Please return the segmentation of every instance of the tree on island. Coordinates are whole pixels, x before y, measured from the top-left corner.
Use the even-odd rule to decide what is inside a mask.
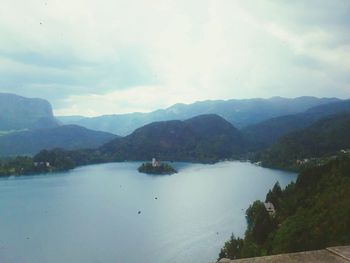
[[[142,173],[153,174],[173,174],[178,172],[170,165],[166,163],[162,163],[154,158],[153,157],[152,162],[147,162],[142,164],[138,169],[138,171]]]

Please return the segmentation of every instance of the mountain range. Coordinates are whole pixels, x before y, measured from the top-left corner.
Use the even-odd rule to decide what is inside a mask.
[[[314,157],[331,156],[341,150],[350,148],[350,99],[317,106],[300,113],[271,119],[255,125],[239,130],[223,118],[214,114],[202,115],[183,121],[171,121],[155,122],[144,126],[134,131],[131,135],[113,140],[100,148],[100,152],[108,155],[114,160],[143,160],[155,157],[171,160],[215,161],[227,158],[245,158],[249,152],[260,157],[264,155],[265,165],[269,163],[265,160],[270,160],[270,164],[282,164],[287,161]]]
[[[298,142],[297,137],[288,138],[297,132],[299,137],[307,137],[314,124],[321,133],[325,128],[317,122],[329,117],[332,122],[334,114],[350,112],[350,100],[328,99],[320,99],[312,97],[301,97],[293,99],[288,99],[277,97],[269,99],[236,100],[218,101],[205,101],[187,105],[183,104],[177,104],[169,108],[148,113],[138,113],[87,118],[80,116],[72,116],[62,117],[60,122],[56,121],[52,113],[51,105],[47,101],[39,99],[29,99],[11,94],[0,94],[2,99],[13,103],[5,103],[1,105],[3,110],[1,117],[7,116],[13,123],[24,121],[21,125],[12,126],[7,122],[2,123],[3,130],[0,134],[0,156],[27,155],[34,155],[44,149],[61,148],[65,150],[90,149],[102,160],[143,160],[157,157],[162,159],[175,160],[210,162],[228,158],[245,158],[259,152],[263,152],[265,157],[272,158],[275,149],[283,149],[287,154],[279,151],[274,160],[281,160],[290,154],[284,142],[289,141]],[[76,125],[62,125],[62,120],[69,122],[89,122],[92,127],[97,130],[108,130],[112,127],[131,133],[123,138],[110,133],[92,130]],[[151,122],[154,119],[166,119],[159,121]],[[206,114],[198,114],[203,112],[217,112]],[[95,120],[101,124],[95,126]],[[231,124],[235,121],[239,126]],[[136,126],[145,122],[143,126]],[[13,118],[8,117],[12,114]]]
[[[269,99],[245,99],[239,100],[235,99],[229,100],[214,100],[202,101],[190,104],[177,104],[165,109],[161,109],[148,113],[134,113],[124,114],[106,115],[95,117],[69,116],[57,117],[63,124],[76,124],[91,129],[109,132],[122,136],[128,135],[138,128],[142,126],[153,122],[171,120],[185,120],[199,115],[210,114],[216,114],[222,117],[239,129],[275,117],[303,112],[312,107],[338,101],[340,99],[332,98],[298,97],[293,99],[278,97],[274,97]]]

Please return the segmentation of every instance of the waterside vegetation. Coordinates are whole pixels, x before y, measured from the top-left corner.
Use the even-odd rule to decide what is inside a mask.
[[[295,170],[299,171],[313,166],[322,165],[330,159],[335,157],[339,152],[347,152],[350,147],[350,113],[341,113],[323,119],[302,130],[291,133],[283,137],[279,140],[270,148],[259,153],[255,157],[255,159],[261,161],[263,166],[276,168],[280,169]]]
[[[151,174],[162,175],[166,175],[164,174],[170,175],[178,172],[169,164],[165,163],[161,163],[158,165],[152,165],[152,163],[146,162],[148,163],[143,163],[138,169],[139,172],[142,173]]]
[[[350,154],[341,154],[326,164],[308,169],[300,173],[295,183],[291,183],[283,191],[277,183],[272,190],[267,194],[265,202],[272,202],[277,211],[273,214],[269,214],[262,201],[255,201],[246,211],[247,228],[244,238],[237,238],[233,235],[220,251],[219,258],[227,258],[234,259],[267,255],[320,249],[331,246],[350,244]]]

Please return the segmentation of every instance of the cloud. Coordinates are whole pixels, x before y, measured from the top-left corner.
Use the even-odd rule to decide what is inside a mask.
[[[2,39],[0,46],[0,91],[12,92],[27,96],[43,97],[51,100],[58,114],[81,114],[92,115],[133,111],[148,111],[178,102],[190,102],[198,100],[282,96],[292,97],[305,95],[349,97],[350,43],[350,4],[347,0],[323,1],[262,1],[206,0],[202,1],[138,0],[102,0],[98,1],[38,0],[4,0],[0,12],[0,32]]]
[[[155,105],[161,105],[161,107],[166,107],[176,103],[179,96],[186,97],[186,98],[183,102],[191,103],[194,99],[198,98],[197,94],[191,94],[190,92],[186,92],[186,94],[180,94],[184,91],[175,87],[149,86],[135,86],[135,87],[119,91],[113,91],[109,93],[103,94],[74,95],[64,100],[64,101],[60,109],[55,110],[55,114],[58,116],[73,115],[79,115],[82,111],[87,116],[98,116],[102,112],[111,114],[116,113],[143,112],[147,112],[153,109]],[[207,99],[203,93],[202,100]]]

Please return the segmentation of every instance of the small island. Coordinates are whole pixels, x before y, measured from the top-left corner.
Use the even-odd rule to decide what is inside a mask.
[[[152,162],[143,163],[138,169],[138,170],[140,173],[153,174],[166,174],[168,175],[173,174],[178,172],[170,165],[166,163],[161,163],[154,158],[153,157]]]

